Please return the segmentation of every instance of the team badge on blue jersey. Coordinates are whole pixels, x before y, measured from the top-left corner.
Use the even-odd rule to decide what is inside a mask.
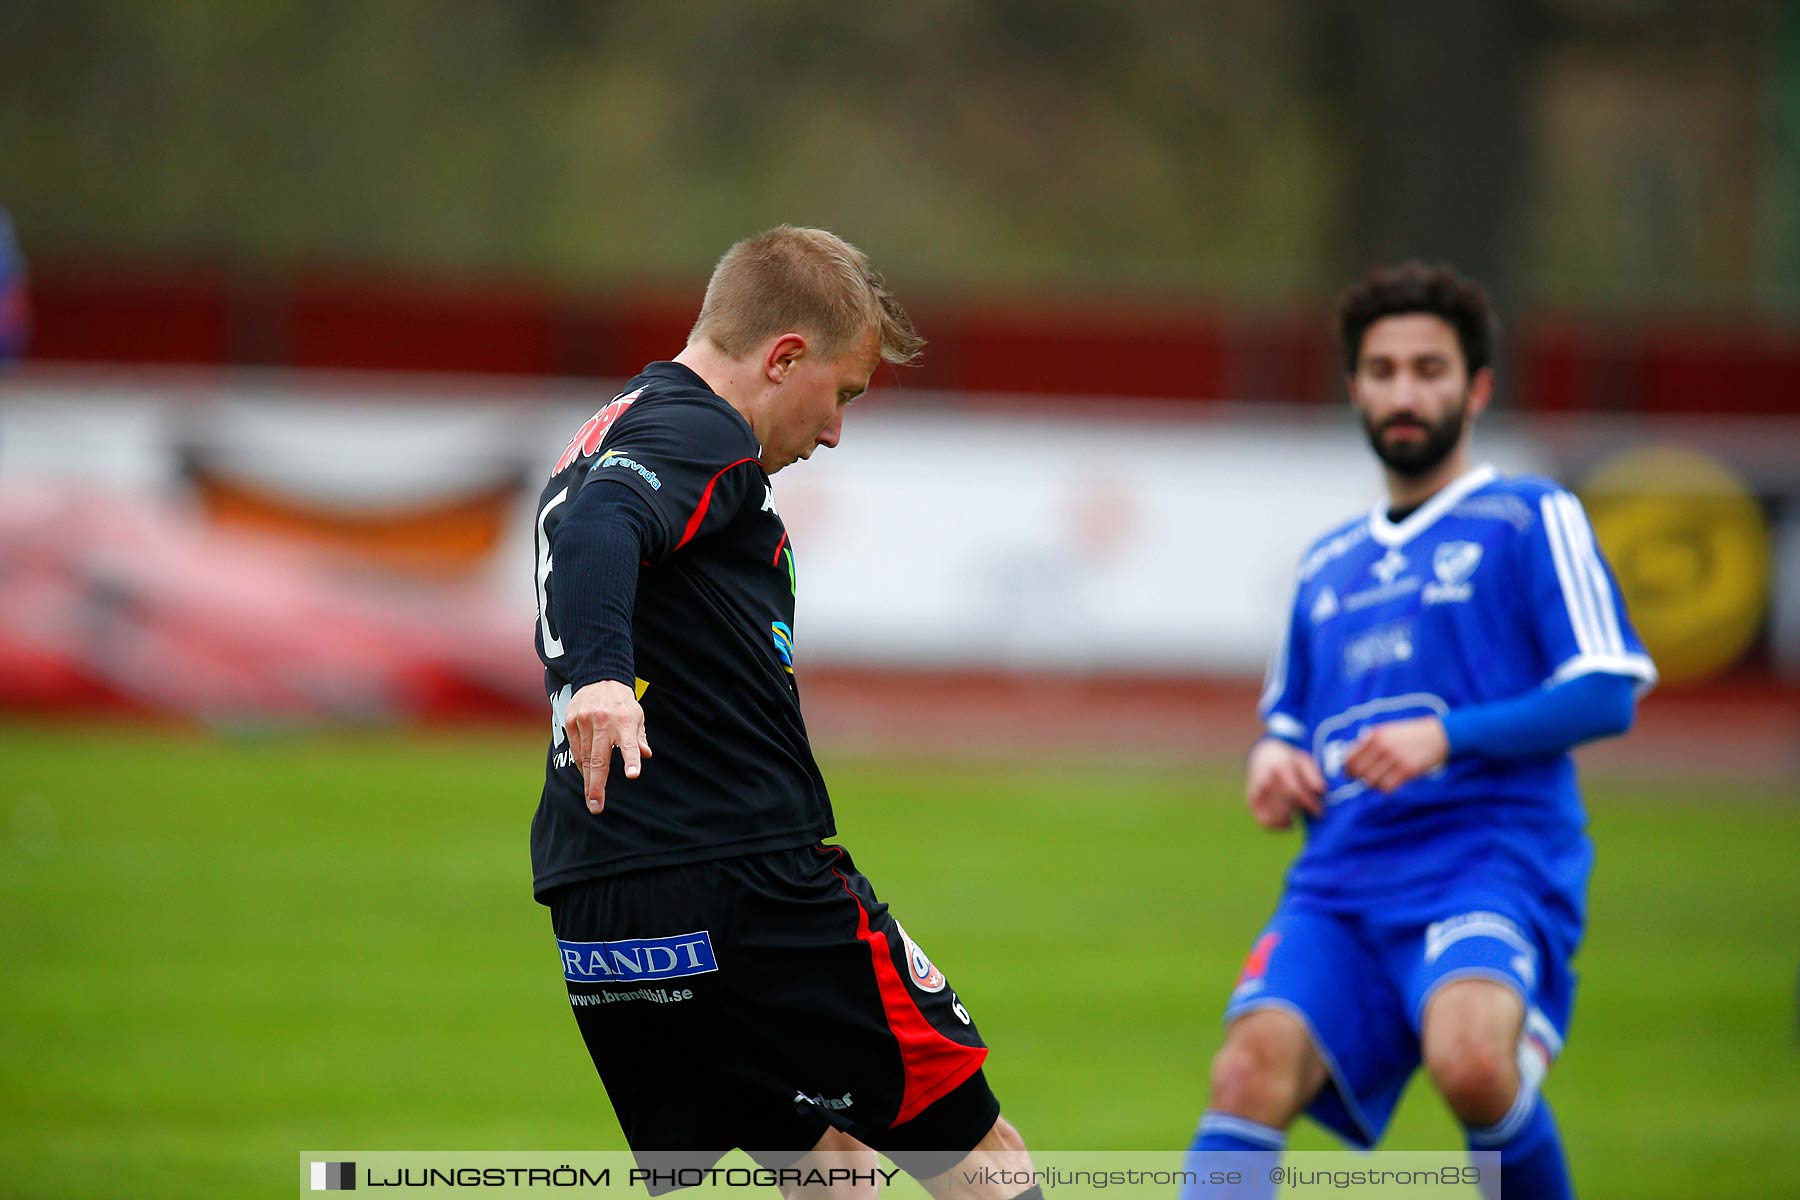
[[[719,970],[707,930],[653,938],[587,942],[557,939],[565,976],[569,982],[595,984],[662,980],[713,972]]]
[[[1423,588],[1423,604],[1466,601],[1473,595],[1473,588],[1467,581],[1481,561],[1484,552],[1480,543],[1469,541],[1455,541],[1438,544],[1433,555],[1433,568],[1437,580]]]

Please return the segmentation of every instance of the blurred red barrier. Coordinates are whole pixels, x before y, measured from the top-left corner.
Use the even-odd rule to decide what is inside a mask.
[[[532,713],[543,705],[539,672],[530,652],[529,623],[479,586],[430,584],[349,570],[331,557],[252,535],[210,527],[175,502],[150,494],[94,495],[45,486],[9,484],[0,495],[0,707],[35,713],[73,706],[121,708],[186,717],[217,725],[328,720],[415,720]]]
[[[247,365],[627,378],[645,362],[674,354],[684,342],[701,289],[637,288],[601,296],[575,296],[516,282],[410,279],[342,271],[251,282],[214,271],[60,264],[37,263],[32,284],[38,327],[31,355],[41,360]],[[1339,398],[1339,354],[1319,302],[1293,312],[1251,315],[1101,295],[1075,302],[978,300],[945,304],[909,296],[930,345],[919,371],[905,373],[906,386],[972,393],[1209,401],[1223,399],[1315,403]],[[1503,345],[1519,405],[1528,410],[1800,414],[1800,328],[1766,322],[1657,318],[1626,327],[1560,314],[1540,314],[1519,323]]]

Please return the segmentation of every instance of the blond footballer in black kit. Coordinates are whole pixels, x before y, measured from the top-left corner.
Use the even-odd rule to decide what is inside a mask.
[[[939,1197],[1036,1195],[967,1166],[1030,1171],[1029,1158],[980,1071],[987,1051],[956,991],[893,917],[834,837],[832,806],[806,736],[794,671],[796,559],[768,477],[840,438],[844,412],[883,361],[910,362],[923,342],[861,252],[826,231],[783,226],[734,246],[718,264],[687,347],[671,361],[651,364],[571,438],[541,496],[537,516],[538,646],[554,718],[545,785],[531,834],[537,896],[550,907],[572,1009],[634,1153],[643,1167],[708,1165],[736,1146],[770,1168],[891,1157]],[[821,1190],[782,1184],[789,1196],[867,1192],[855,1181]],[[670,1172],[648,1182],[654,1193],[689,1181]]]

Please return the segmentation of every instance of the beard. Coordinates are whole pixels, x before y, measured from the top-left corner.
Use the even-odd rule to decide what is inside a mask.
[[[1427,474],[1444,461],[1460,441],[1466,421],[1468,398],[1465,393],[1460,403],[1435,422],[1418,415],[1403,415],[1390,418],[1377,427],[1364,415],[1362,423],[1371,448],[1388,469],[1404,477],[1413,478]],[[1424,436],[1413,440],[1393,442],[1387,435],[1396,428],[1413,428],[1423,431]]]

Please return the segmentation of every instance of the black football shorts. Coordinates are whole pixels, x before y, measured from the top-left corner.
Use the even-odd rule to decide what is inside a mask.
[[[841,846],[815,846],[636,872],[565,885],[547,895],[572,1011],[633,1151],[641,1166],[711,1164],[730,1148],[742,1148],[764,1166],[784,1167],[812,1148],[830,1126],[845,1131],[920,1177],[953,1167],[991,1129],[1000,1109],[980,1070],[987,1050],[971,1018],[944,976],[889,912]]]

